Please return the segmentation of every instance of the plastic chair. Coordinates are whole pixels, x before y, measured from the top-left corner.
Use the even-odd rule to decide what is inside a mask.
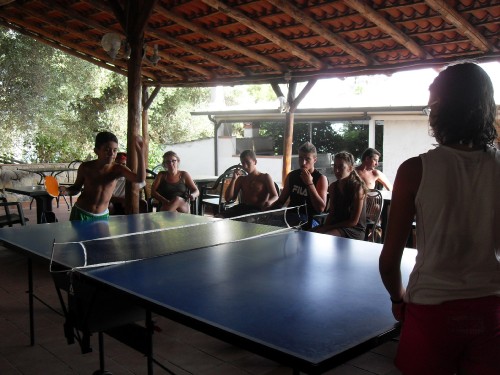
[[[313,220],[315,220],[319,225],[323,225],[325,222],[329,212],[330,197],[328,193],[327,194],[325,209],[324,211],[318,214],[314,215],[313,216]]]
[[[152,170],[148,169],[146,169],[146,181],[145,179],[146,184],[143,188],[144,196],[145,201],[146,200],[147,204],[148,212],[153,212],[153,208],[157,207],[159,206],[159,202],[158,202],[152,198],[151,193],[151,187],[155,179],[156,179],[157,173]]]
[[[200,193],[200,199],[199,204],[201,204],[201,211],[203,216],[205,207],[206,206],[211,206],[215,215],[234,205],[237,201],[226,202],[224,196],[225,191],[229,185],[234,172],[237,168],[241,171],[243,175],[248,174],[243,170],[241,165],[233,165],[224,171],[217,179],[212,186],[208,186],[202,189]],[[206,191],[212,191],[217,192],[214,194],[210,194]]]
[[[151,187],[157,175],[157,174],[154,170],[146,169],[146,184],[143,189],[148,208],[148,212],[152,212],[159,209],[161,205],[158,201],[151,196]],[[197,210],[198,198],[190,202],[190,214],[196,214]],[[188,190],[188,194],[190,193]]]
[[[67,171],[66,173],[66,177],[67,181],[63,184],[69,186],[73,184],[76,177],[71,178],[71,176],[75,176],[76,171]],[[65,195],[60,194],[56,199],[56,204],[59,209],[59,201],[61,196],[64,200],[68,208],[69,211],[72,206],[73,202],[72,200],[73,196],[69,196],[69,198],[70,202],[68,204],[68,202]],[[81,160],[74,160],[68,164],[68,168],[72,168],[77,169],[78,167],[82,162]],[[31,209],[31,205],[30,203],[30,207]]]
[[[22,204],[19,202],[7,202],[7,199],[4,197],[0,197],[0,207],[4,207],[5,214],[0,215],[0,228],[6,226],[12,227],[15,224],[20,224],[24,226],[28,220],[24,215]],[[18,214],[11,213],[9,207],[16,207]]]
[[[371,189],[367,192],[366,199],[366,225],[365,240],[373,242],[376,242],[377,236],[378,238],[377,242],[381,242],[382,237],[381,232],[382,231],[380,223],[380,219],[383,206],[383,199],[382,195],[380,191],[376,189]]]

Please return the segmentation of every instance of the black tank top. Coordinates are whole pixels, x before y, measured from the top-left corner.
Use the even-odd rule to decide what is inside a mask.
[[[162,196],[168,200],[170,200],[178,196],[185,198],[188,192],[188,188],[185,183],[184,174],[185,173],[181,172],[180,180],[176,183],[171,183],[167,182],[163,176],[157,189],[157,192]]]
[[[290,172],[288,180],[289,185],[290,197],[289,207],[299,206],[305,204],[307,205],[307,215],[310,219],[314,215],[319,213],[314,210],[309,194],[308,188],[307,187],[300,177],[301,171],[302,170],[298,169]],[[313,183],[315,186],[322,175],[316,168],[312,174],[313,179]],[[301,207],[300,212],[304,214],[306,213],[306,209]]]

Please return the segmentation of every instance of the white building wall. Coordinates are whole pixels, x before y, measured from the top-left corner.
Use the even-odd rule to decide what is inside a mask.
[[[397,170],[402,163],[409,158],[420,154],[434,148],[433,144],[436,143],[433,137],[429,136],[428,131],[428,117],[418,116],[393,117],[385,115],[384,119],[383,170],[391,182],[394,182]]]
[[[416,156],[433,148],[435,141],[428,133],[428,118],[421,115],[384,115],[372,115],[372,121],[379,120],[384,120],[384,145],[383,166],[384,172],[393,183],[398,167],[402,162],[411,157]],[[192,176],[218,175],[231,166],[239,163],[239,156],[235,155],[236,145],[235,137],[221,136],[218,142],[218,172],[215,174],[214,159],[214,143],[213,138],[173,145],[168,148],[177,152],[181,159],[181,169],[188,171]],[[262,172],[269,173],[275,182],[282,186],[282,156],[258,156],[258,169]],[[292,166],[293,170],[297,166]]]
[[[193,176],[208,175],[214,175],[214,164],[215,160],[214,149],[214,142],[213,138],[170,145],[164,151],[172,150],[178,154],[181,160],[179,168],[188,172]]]

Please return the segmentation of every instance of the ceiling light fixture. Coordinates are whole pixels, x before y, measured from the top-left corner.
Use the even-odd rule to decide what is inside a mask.
[[[111,32],[112,33],[107,33],[102,37],[101,44],[103,48],[113,60],[115,59],[122,44],[121,37],[119,34]]]
[[[123,57],[127,60],[131,59],[130,58],[131,52],[131,47],[127,40],[124,40],[122,44],[123,44],[124,49],[124,53]]]
[[[161,58],[159,55],[158,50],[158,46],[156,43],[154,46],[154,52],[152,56],[149,59],[155,67]]]
[[[290,108],[289,104],[285,98],[284,96],[278,96],[279,104],[278,110],[282,113],[288,113]]]

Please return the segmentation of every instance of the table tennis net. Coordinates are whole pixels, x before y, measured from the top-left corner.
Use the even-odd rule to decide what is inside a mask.
[[[286,214],[291,209],[281,209],[257,214],[244,215],[227,219],[215,219],[205,223],[192,224],[174,227],[170,227],[120,235],[103,237],[98,239],[74,242],[58,242],[54,241],[50,265],[51,273],[60,267],[53,267],[54,264],[61,265],[67,269],[76,269],[106,266],[156,257],[228,243],[249,240],[296,229],[287,223]]]

